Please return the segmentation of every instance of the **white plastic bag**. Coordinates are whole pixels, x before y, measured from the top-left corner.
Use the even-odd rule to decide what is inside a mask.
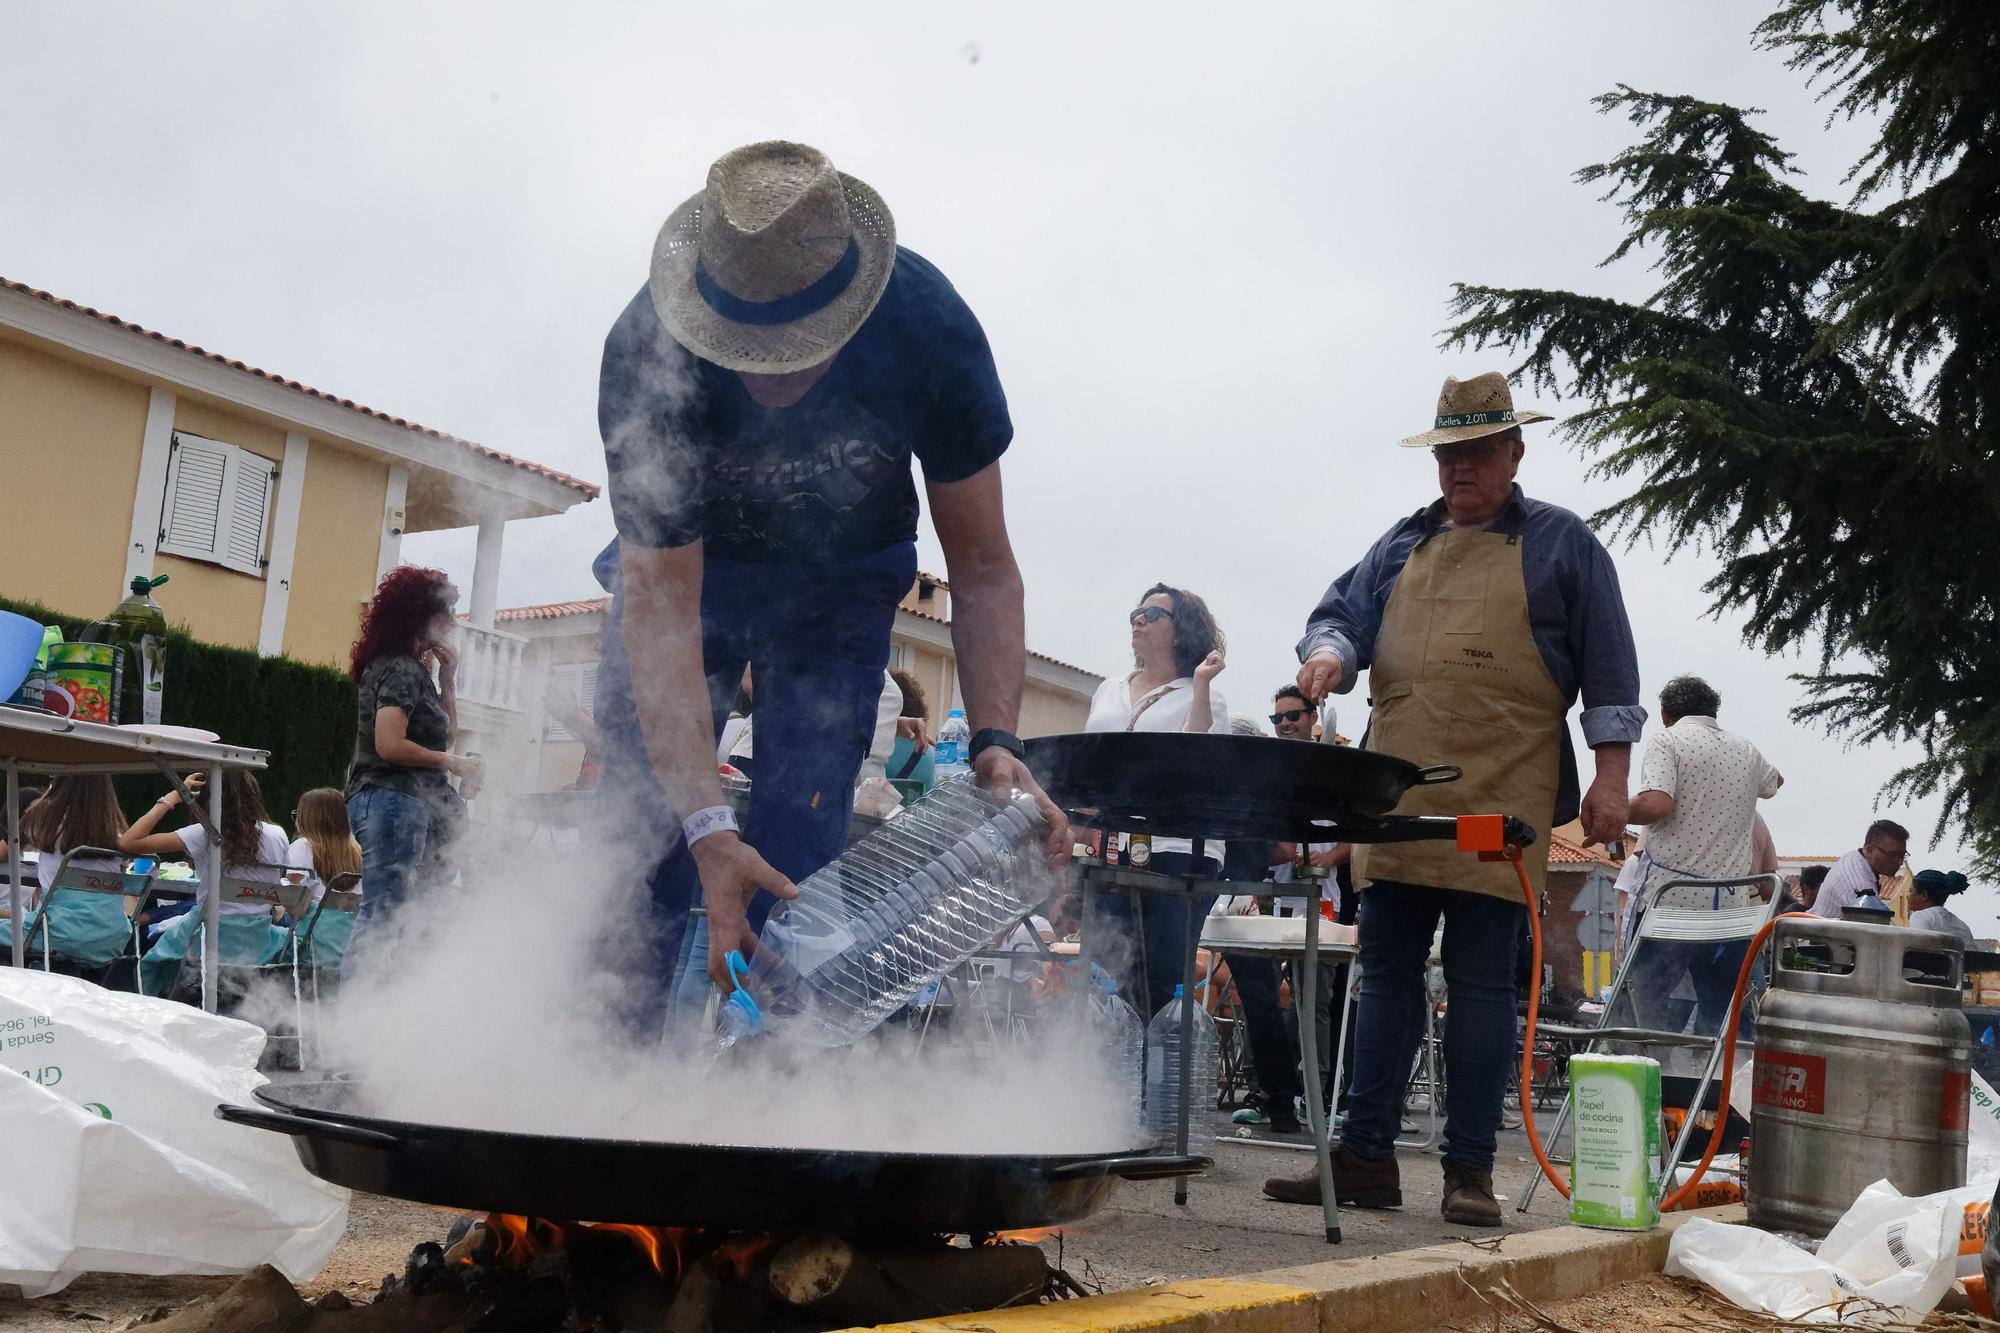
[[[1692,1218],[1671,1239],[1665,1273],[1698,1279],[1742,1308],[1762,1310],[1786,1318],[1864,1327],[1893,1322],[1916,1322],[1933,1309],[1954,1281],[1966,1204],[1983,1189],[1990,1198],[1992,1182],[1915,1198],[1903,1196],[1886,1179],[1867,1187],[1813,1254],[1778,1236],[1753,1228]]]
[[[246,1103],[264,1079],[255,1067],[265,1034],[252,1024],[204,1013],[184,1004],[106,990],[85,981],[29,969],[0,970],[0,1282],[19,1284],[30,1298],[59,1291],[82,1273],[225,1274],[269,1263],[296,1281],[318,1273],[345,1230],[348,1193],[307,1174],[286,1137],[216,1120],[218,1102]]]

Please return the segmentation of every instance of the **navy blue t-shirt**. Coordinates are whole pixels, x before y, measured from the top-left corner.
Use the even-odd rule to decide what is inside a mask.
[[[712,555],[747,561],[810,560],[866,554],[915,537],[919,508],[909,460],[915,456],[932,482],[968,479],[1000,457],[1011,441],[1012,425],[988,344],[975,317],[944,276],[921,256],[900,247],[883,297],[822,378],[795,405],[772,410],[752,401],[737,374],[688,353],[663,327],[644,288],[627,307],[607,337],[600,382],[599,415],[615,522],[622,538],[650,549],[701,542]]]

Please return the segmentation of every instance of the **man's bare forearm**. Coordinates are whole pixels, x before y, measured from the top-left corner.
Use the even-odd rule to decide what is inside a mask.
[[[965,574],[952,569],[952,637],[969,723],[973,729],[994,728],[1010,731],[1017,729],[1026,662],[1023,583],[1011,553],[1003,560]]]
[[[699,545],[657,551],[621,542],[620,612],[634,703],[648,756],[672,808],[682,817],[723,802],[715,761],[716,741],[704,670],[700,613],[702,557]]]

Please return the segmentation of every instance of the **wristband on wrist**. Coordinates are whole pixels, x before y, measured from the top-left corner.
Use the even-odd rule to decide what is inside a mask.
[[[701,809],[683,820],[683,831],[685,839],[690,848],[703,838],[715,833],[725,831],[737,831],[738,825],[732,809],[724,804]]]
[[[967,754],[967,760],[975,758],[986,748],[998,747],[1020,758],[1025,758],[1025,747],[1019,739],[1009,732],[995,728],[982,728],[971,736]]]

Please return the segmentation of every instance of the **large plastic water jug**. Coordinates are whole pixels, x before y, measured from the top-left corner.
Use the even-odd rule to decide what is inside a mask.
[[[859,1039],[1025,916],[1030,907],[1049,897],[1055,885],[1039,844],[1047,823],[1029,797],[1000,801],[967,780],[943,783],[798,885],[800,897],[773,910],[732,1003],[755,1003],[765,1028],[833,1047]]]
[[[1173,1139],[1179,1118],[1182,1061],[1181,1018],[1183,987],[1177,984],[1174,997],[1156,1013],[1146,1028],[1145,1124],[1149,1132],[1161,1142]],[[1192,1042],[1188,1057],[1193,1067],[1189,1085],[1192,1108],[1200,1108],[1215,1096],[1220,1076],[1220,1039],[1214,1021],[1198,1001],[1194,1004],[1190,1033]]]
[[[1093,968],[1092,986],[1086,1013],[1086,1033],[1097,1055],[1107,1063],[1110,1081],[1123,1092],[1129,1123],[1134,1126],[1141,1124],[1143,1099],[1145,1027],[1135,1011],[1117,992],[1115,981],[1106,973]]]

